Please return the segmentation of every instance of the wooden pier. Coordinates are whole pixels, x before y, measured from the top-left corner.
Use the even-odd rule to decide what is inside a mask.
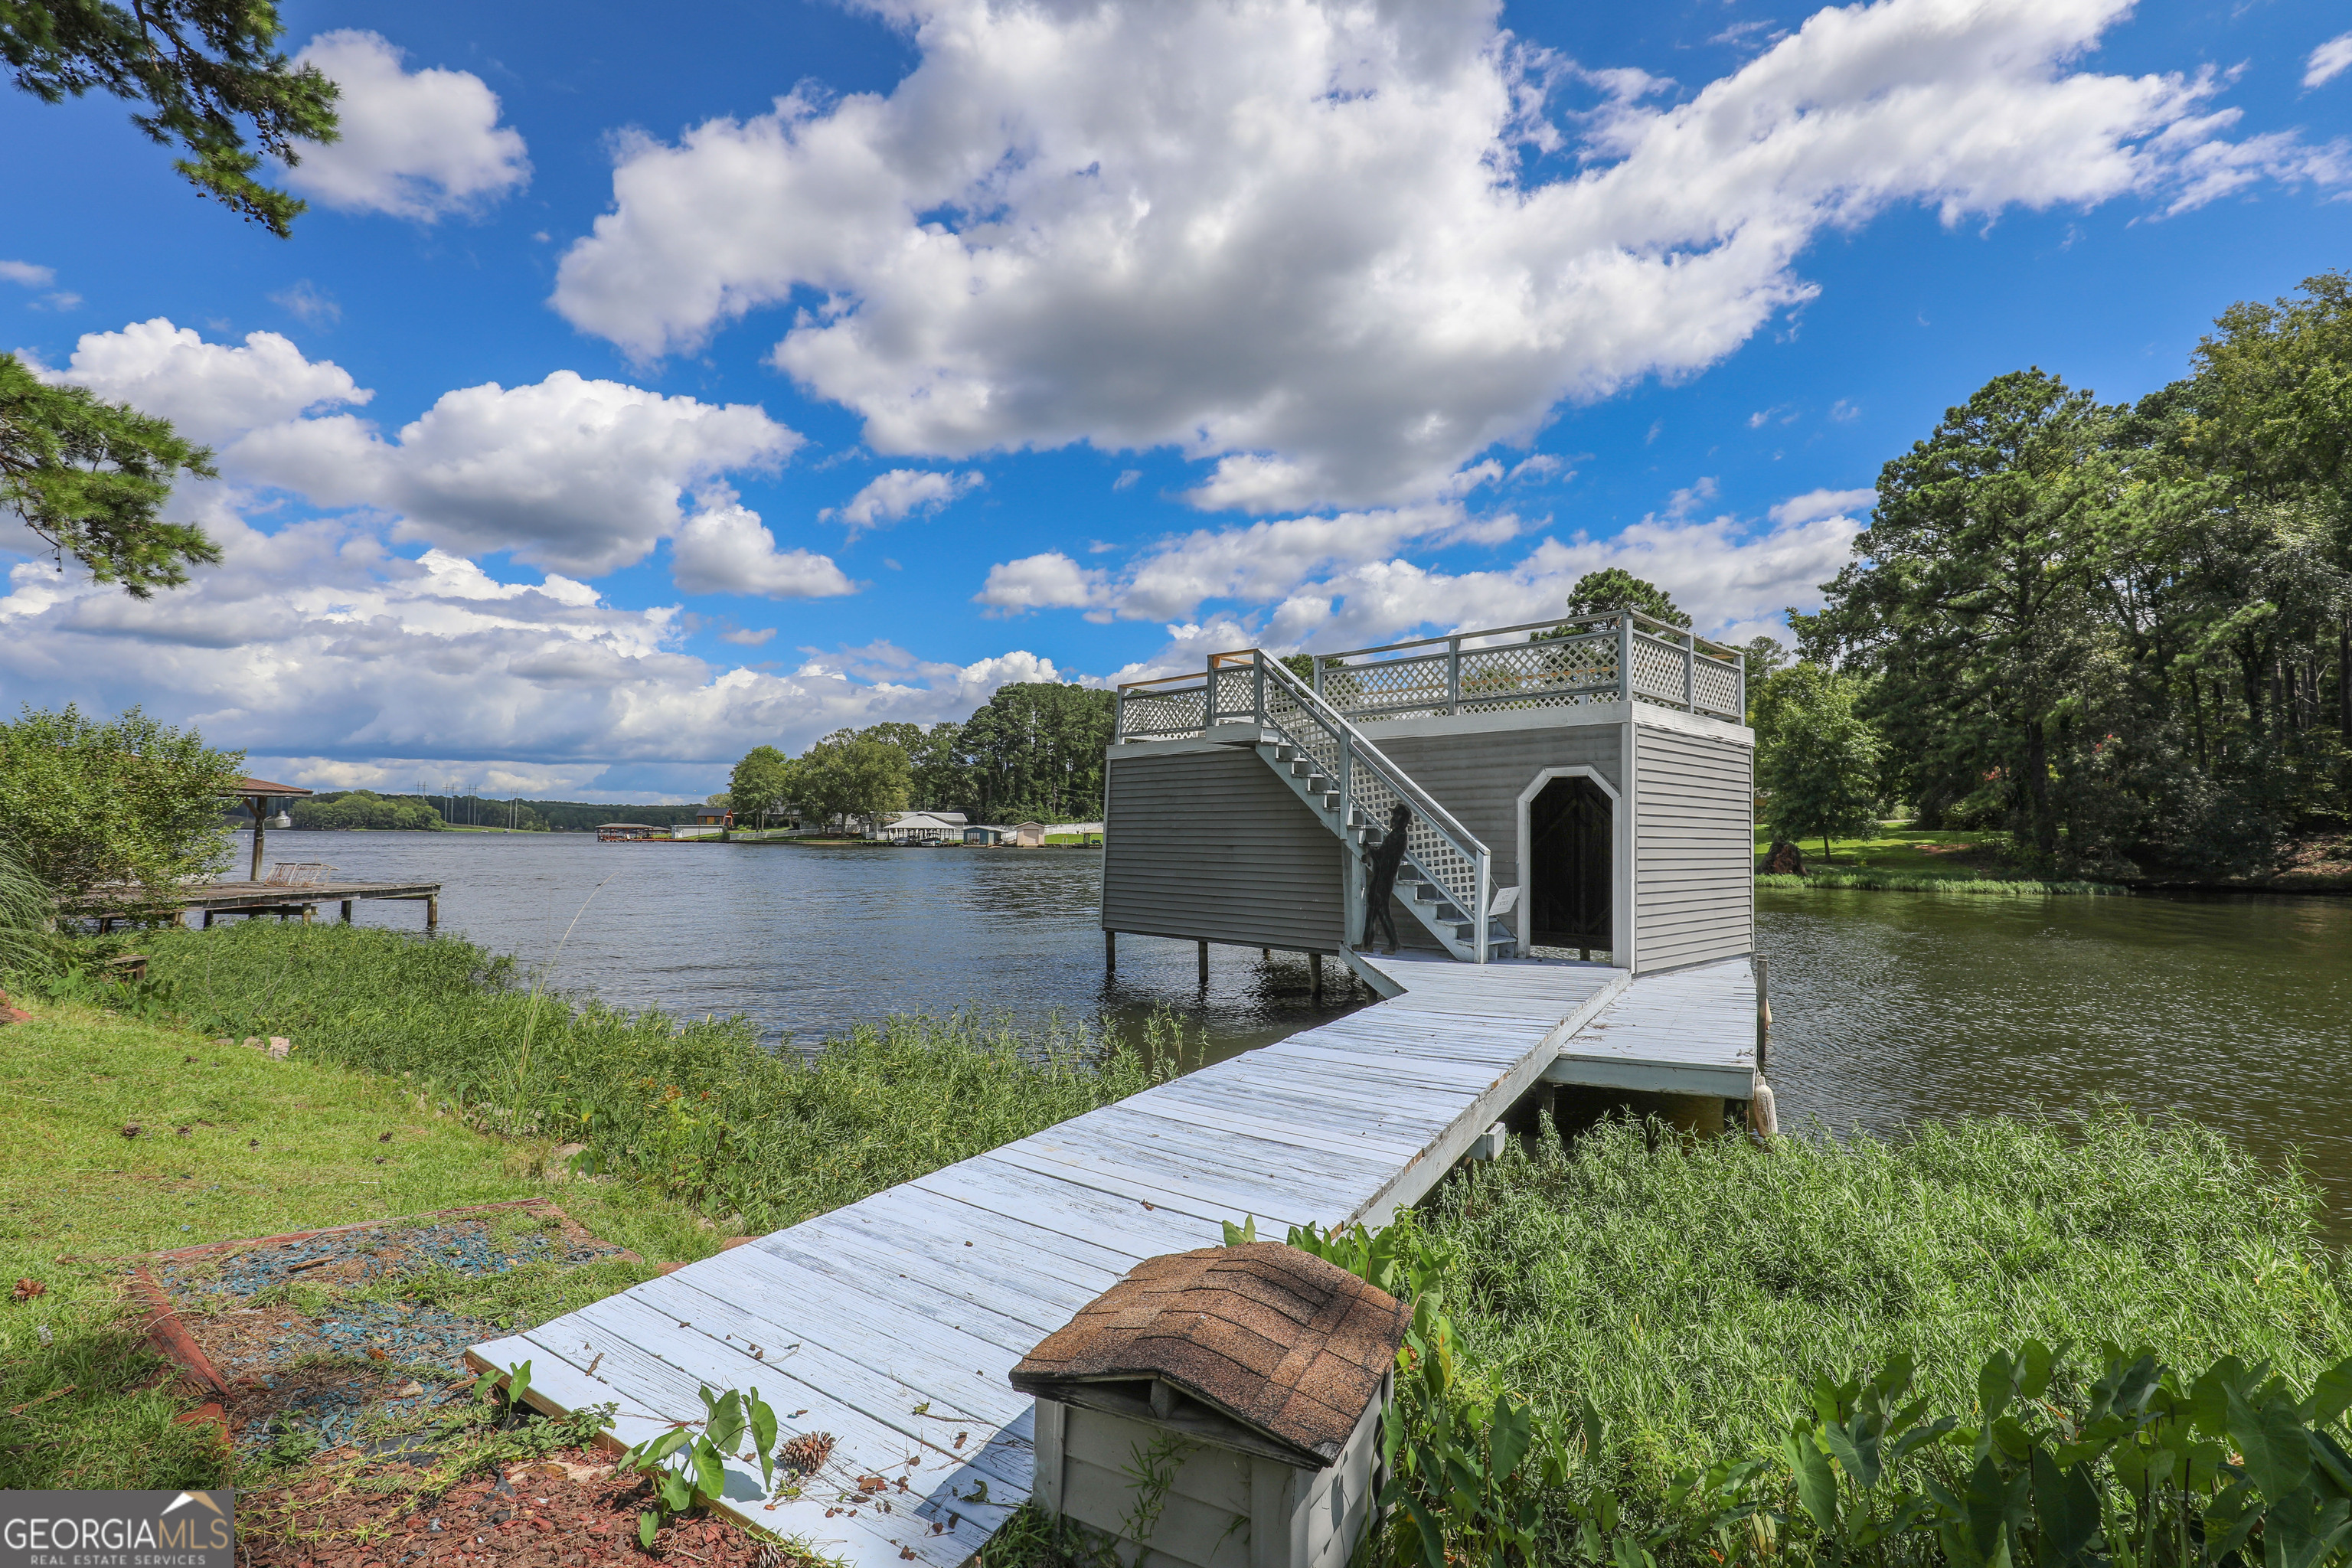
[[[374,900],[415,900],[425,903],[426,933],[436,931],[440,882],[382,883],[338,882],[301,884],[236,879],[187,888],[159,901],[142,903],[142,909],[169,909],[174,923],[185,925],[192,914],[201,914],[201,925],[209,929],[218,916],[237,915],[251,919],[272,915],[311,922],[320,904],[339,903],[341,922],[351,924],[356,901]],[[68,913],[98,920],[101,933],[127,917],[120,902],[92,896],[62,906]]]
[[[1384,1223],[1429,1192],[1537,1080],[1590,1081],[1572,1062],[1649,1076],[1643,1086],[1711,1096],[1754,1074],[1754,984],[1746,959],[1635,979],[1605,965],[1513,961],[1463,964],[1437,955],[1348,959],[1391,999],[697,1263],[528,1331],[474,1347],[467,1358],[478,1370],[530,1363],[529,1402],[555,1413],[610,1403],[619,1414],[607,1439],[625,1447],[704,1415],[698,1389],[757,1388],[780,1416],[782,1437],[829,1432],[837,1442],[822,1471],[772,1497],[751,1467],[729,1466],[724,1510],[858,1565],[961,1564],[1030,1494],[1034,1408],[1006,1380],[1021,1355],[1144,1258],[1222,1242],[1223,1223],[1255,1218],[1260,1236],[1279,1238],[1291,1224]]]

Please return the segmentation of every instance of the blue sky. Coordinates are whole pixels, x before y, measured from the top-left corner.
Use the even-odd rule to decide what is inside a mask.
[[[2330,5],[1904,0],[1817,12],[1738,1],[1647,7],[1419,5],[1401,24],[1370,7],[782,4],[643,11],[438,6],[288,5],[288,40],[344,82],[350,135],[295,172],[313,207],[283,243],[191,194],[112,100],[0,100],[14,195],[0,237],[0,340],[60,376],[170,415],[221,452],[225,479],[177,499],[227,546],[227,563],[144,605],[59,574],[20,536],[0,615],[0,684],[12,702],[146,708],[250,752],[256,771],[323,787],[460,778],[487,791],[624,799],[702,795],[742,750],[889,718],[960,718],[1005,679],[1133,679],[1236,646],[1334,647],[1547,615],[1581,570],[1620,563],[1657,580],[1718,634],[1766,631],[1842,561],[1880,465],[1988,377],[2032,363],[2119,400],[2172,380],[2216,311],[2352,260],[2352,37]]]

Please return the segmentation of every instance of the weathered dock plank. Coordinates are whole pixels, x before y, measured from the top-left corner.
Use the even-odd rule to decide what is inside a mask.
[[[1744,962],[1633,981],[1607,965],[1519,963],[1466,965],[1436,955],[1357,956],[1401,991],[1391,999],[739,1247],[468,1354],[478,1367],[533,1362],[530,1398],[551,1410],[615,1405],[614,1441],[630,1444],[701,1413],[698,1387],[761,1387],[787,1436],[825,1430],[838,1441],[821,1473],[771,1496],[751,1467],[730,1465],[724,1508],[747,1521],[802,1536],[858,1568],[961,1563],[1028,1494],[1034,1410],[1005,1381],[1022,1353],[1143,1258],[1218,1242],[1223,1224],[1254,1216],[1262,1236],[1301,1223],[1380,1222],[1424,1195],[1494,1120],[1540,1077],[1563,1069],[1670,1074],[1722,1083],[1753,1069],[1753,988]],[[860,1476],[889,1479],[881,1497],[858,1490]]]

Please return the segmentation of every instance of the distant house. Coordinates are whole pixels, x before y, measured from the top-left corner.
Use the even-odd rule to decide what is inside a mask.
[[[1015,825],[981,825],[967,826],[963,831],[964,843],[1003,847],[1035,847],[1044,846],[1046,830],[1044,825],[1034,822],[1026,822]]]
[[[895,814],[870,832],[869,837],[898,843],[935,840],[951,842],[963,839],[968,821],[964,814],[958,812],[910,811]]]
[[[727,828],[733,826],[733,815],[730,808],[717,806],[702,806],[696,810],[696,822],[698,826]]]

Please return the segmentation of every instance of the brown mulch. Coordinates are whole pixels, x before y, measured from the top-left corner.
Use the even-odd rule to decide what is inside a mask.
[[[579,1568],[591,1564],[665,1563],[678,1568],[782,1568],[804,1560],[760,1541],[725,1519],[689,1513],[671,1521],[648,1552],[637,1544],[638,1514],[651,1499],[650,1484],[633,1474],[614,1471],[611,1454],[576,1448],[508,1466],[499,1473],[466,1479],[445,1495],[427,1500],[402,1485],[418,1473],[400,1464],[351,1465],[279,1490],[241,1492],[237,1502],[241,1568],[392,1568],[499,1563],[503,1568]],[[348,1450],[328,1458],[352,1458]]]

